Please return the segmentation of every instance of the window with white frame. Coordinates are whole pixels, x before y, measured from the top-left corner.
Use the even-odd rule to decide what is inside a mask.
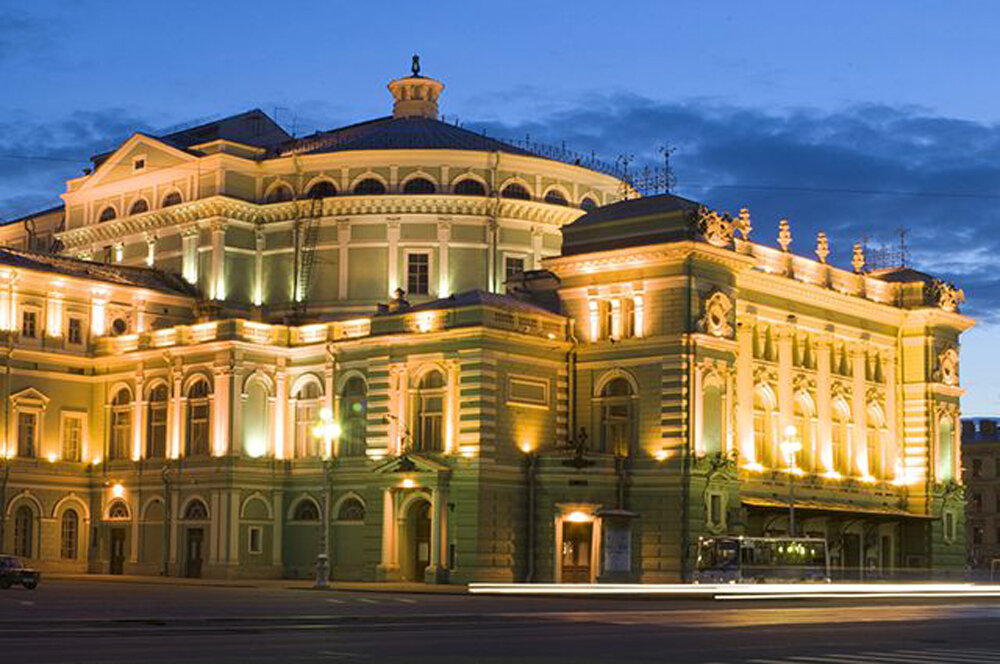
[[[83,336],[82,332],[83,322],[81,318],[76,316],[70,316],[67,321],[67,343],[73,345],[82,345],[83,341]]]
[[[505,281],[508,281],[524,273],[526,268],[526,258],[522,255],[511,255],[509,254],[504,256],[504,269]]]
[[[35,339],[38,335],[38,310],[26,308],[22,311],[21,330],[21,334],[22,338],[30,338]]]
[[[407,284],[407,293],[411,295],[425,295],[429,294],[430,275],[430,254],[426,252],[408,252],[406,256]]]
[[[17,417],[17,456],[24,458],[36,458],[38,451],[38,413],[21,411]]]
[[[42,431],[44,413],[49,399],[40,392],[32,388],[28,388],[10,396],[11,416],[16,428],[12,445],[16,445],[16,452],[18,456],[28,458],[35,458],[41,453],[40,444],[43,438]]]
[[[259,554],[263,553],[263,529],[259,526],[250,526],[248,529],[248,552],[251,554]]]
[[[77,462],[81,460],[82,455],[86,413],[63,412],[61,419],[61,460]]]

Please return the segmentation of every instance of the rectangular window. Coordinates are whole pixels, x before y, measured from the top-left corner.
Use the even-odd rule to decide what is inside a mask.
[[[980,478],[982,475],[982,460],[977,458],[972,460],[972,477],[976,478]]]
[[[509,379],[508,400],[511,403],[538,406],[548,406],[548,382],[546,381],[512,376]]]
[[[407,293],[411,295],[426,295],[429,293],[430,271],[430,255],[427,253],[411,253],[407,255]]]
[[[18,440],[18,456],[25,458],[34,458],[37,454],[37,414],[29,412],[19,412],[17,420],[18,426],[17,438]]]
[[[954,540],[955,536],[955,518],[954,513],[947,511],[943,514],[944,537],[945,541],[950,542]]]
[[[723,524],[722,503],[722,495],[713,493],[709,497],[709,523],[713,526],[719,526]]]
[[[67,330],[67,340],[69,344],[78,345],[82,344],[82,320],[77,317],[71,317],[68,319]]]
[[[61,459],[68,461],[80,461],[82,448],[83,426],[83,420],[81,416],[64,414],[63,419],[61,450]]]
[[[973,511],[978,512],[982,512],[983,505],[983,501],[981,493],[975,493],[972,497],[972,505]]]
[[[27,338],[35,338],[37,334],[37,313],[33,311],[24,311],[22,317],[22,323],[21,336]]]
[[[262,543],[263,545],[262,528],[258,526],[250,526],[248,530],[248,550],[250,554],[261,554],[263,551]]]
[[[507,256],[505,259],[505,281],[509,280],[525,272],[525,258],[517,256]]]
[[[979,545],[983,544],[983,528],[979,527],[973,527],[972,532],[972,540],[973,544]]]

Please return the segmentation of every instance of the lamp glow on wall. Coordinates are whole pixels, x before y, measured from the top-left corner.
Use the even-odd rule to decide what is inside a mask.
[[[312,428],[312,433],[315,438],[323,442],[323,454],[324,458],[329,458],[333,456],[333,445],[334,441],[338,441],[342,433],[341,425],[333,420],[333,414],[331,408],[325,407],[320,410],[320,421]]]

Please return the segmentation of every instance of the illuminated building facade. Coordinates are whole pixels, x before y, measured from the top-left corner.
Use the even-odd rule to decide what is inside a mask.
[[[963,473],[966,493],[968,560],[980,579],[996,579],[1000,573],[1000,426],[1000,420],[993,418],[967,418],[962,420]]]
[[[778,250],[751,242],[748,212],[734,220],[672,195],[638,198],[626,183],[596,163],[489,138],[436,119],[442,83],[415,73],[390,83],[394,115],[295,140],[259,110],[161,137],[136,134],[66,187],[63,209],[6,228],[8,246],[50,232],[59,256],[8,248],[0,257],[0,306],[5,434],[0,482],[2,546],[47,570],[238,577],[308,576],[325,549],[334,579],[595,581],[600,579],[675,580],[687,576],[698,535],[788,532],[788,479],[795,478],[798,532],[827,537],[838,569],[890,574],[901,568],[957,568],[964,560],[958,437],[957,336],[973,322],[957,312],[960,291],[911,269],[866,272],[859,249],[853,273],[828,266],[824,237],[813,260],[790,253],[791,229],[781,225]],[[801,449],[791,475],[783,452],[792,441]]]

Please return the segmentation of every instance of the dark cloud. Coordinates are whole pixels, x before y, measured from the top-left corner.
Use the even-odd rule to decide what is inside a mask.
[[[609,155],[634,154],[637,162],[658,163],[657,147],[667,144],[677,147],[672,163],[678,179],[677,193],[732,212],[745,205],[752,211],[755,241],[775,244],[779,218],[791,219],[795,252],[810,254],[815,244],[815,234],[823,229],[830,237],[836,263],[847,265],[853,243],[867,237],[870,246],[898,244],[897,229],[907,228],[913,266],[957,282],[969,295],[966,311],[995,321],[1000,310],[1000,276],[994,266],[1000,248],[1000,164],[1000,126],[933,116],[920,109],[868,104],[831,113],[799,108],[777,114],[707,102],[665,105],[633,96],[590,99],[586,109],[560,111],[540,120],[512,126],[493,124],[483,127],[492,135],[531,138]]]

